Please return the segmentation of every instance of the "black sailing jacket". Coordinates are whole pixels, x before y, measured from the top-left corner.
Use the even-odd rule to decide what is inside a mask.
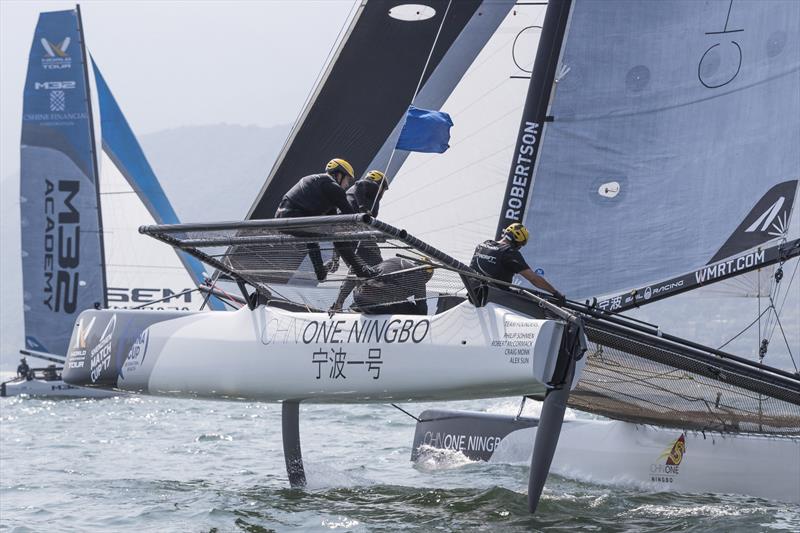
[[[347,200],[346,193],[329,174],[316,174],[303,177],[285,194],[278,209],[278,213],[285,211],[292,212],[293,216],[314,216],[325,215],[337,208],[343,214],[350,214],[355,213]]]
[[[507,242],[498,242],[494,240],[488,240],[481,243],[476,247],[470,266],[480,274],[512,284],[514,275],[529,268],[518,248]]]

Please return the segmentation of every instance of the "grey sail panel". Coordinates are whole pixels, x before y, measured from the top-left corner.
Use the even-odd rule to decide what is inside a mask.
[[[26,348],[57,354],[65,354],[77,313],[85,309],[105,305],[104,295],[103,254],[97,192],[97,177],[86,71],[86,63],[77,11],[71,10],[40,14],[30,53],[24,95],[20,170],[22,257]]]
[[[546,124],[535,169],[534,184],[525,219],[533,234],[525,257],[559,288],[574,297],[606,294],[689,271],[725,256],[776,237],[761,229],[767,219],[787,219],[800,171],[800,25],[800,2],[719,2],[669,1],[650,3],[617,0],[598,2],[575,0],[548,113],[554,120]],[[782,210],[770,204],[754,239],[745,220],[758,202],[773,189],[786,192]],[[738,234],[749,238],[727,243]]]

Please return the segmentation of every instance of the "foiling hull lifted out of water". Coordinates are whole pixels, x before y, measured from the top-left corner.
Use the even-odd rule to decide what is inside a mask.
[[[405,232],[363,214],[229,223],[146,226],[139,229],[208,263],[240,288],[248,306],[232,313],[84,310],[74,326],[63,377],[71,384],[160,395],[221,399],[283,402],[282,429],[287,470],[292,487],[305,485],[299,435],[299,402],[367,402],[449,400],[532,394],[544,397],[542,431],[536,439],[537,463],[532,465],[529,493],[531,509],[538,503],[562,421],[566,397],[580,377],[586,343],[579,318],[535,295],[509,293],[478,284],[466,277],[474,274],[468,267]],[[307,261],[309,242],[323,248],[374,245],[413,254],[422,265],[394,274],[384,274],[382,295],[394,304],[406,301],[403,284],[394,276],[426,272],[428,299],[438,300],[436,315],[375,314],[323,312],[307,302],[300,304],[281,297],[272,285],[277,279],[312,288]]]
[[[302,313],[265,306],[228,313],[188,313],[177,316],[171,313],[139,311],[86,311],[78,318],[67,361],[67,380],[80,385],[152,394],[232,400],[338,402],[392,402],[409,400],[449,400],[520,394],[543,394],[554,371],[564,324],[551,320],[538,320],[493,304],[478,308],[466,302],[442,314],[433,316]],[[524,337],[525,355],[507,356],[507,342]],[[84,331],[93,323],[88,335]]]
[[[565,362],[562,349],[568,338],[584,335],[569,320],[571,316],[535,296],[491,297],[492,291],[479,291],[457,272],[470,273],[468,267],[410,235],[363,214],[227,223],[146,226],[140,230],[204,260],[240,286],[249,306],[232,313],[91,310],[82,312],[74,327],[63,376],[69,383],[84,386],[191,397],[268,401],[367,402],[464,399],[522,394],[544,395],[550,388],[576,383],[582,367],[578,353]],[[333,303],[330,291],[320,291],[330,301],[300,304],[278,297],[272,281],[284,274],[288,263],[306,265],[291,281],[307,285],[304,275],[313,273],[307,257],[307,244],[313,241],[328,251],[333,240],[339,246],[375,245],[431,258],[437,271],[428,283],[428,292],[437,289],[437,315],[391,315],[321,312]],[[388,274],[384,297],[405,299],[401,283]],[[214,252],[227,245],[225,254]]]

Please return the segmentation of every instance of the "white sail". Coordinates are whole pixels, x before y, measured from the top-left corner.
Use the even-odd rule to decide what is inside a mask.
[[[174,251],[139,233],[138,226],[157,223],[104,149],[102,153],[100,180],[102,218],[105,247],[105,262],[108,304],[109,308],[130,308],[140,306],[172,295],[184,294],[148,307],[154,309],[166,309],[189,310],[198,309],[202,302],[202,296],[193,291],[195,283]]]
[[[495,237],[495,229],[522,113],[527,95],[530,73],[521,67],[531,68],[545,11],[544,6],[520,5],[504,14],[498,8],[495,16],[503,18],[444,102],[434,102],[426,85],[422,88],[415,104],[421,107],[431,106],[446,112],[454,119],[450,147],[444,154],[409,153],[398,150],[390,167],[391,189],[383,199],[381,218],[414,234],[449,253],[461,261],[469,262],[477,242]],[[448,75],[447,64],[441,64],[427,84],[444,83],[436,77]],[[377,158],[369,166],[379,168],[387,163]],[[481,17],[481,24],[490,25],[489,15]],[[387,146],[393,146],[397,138],[393,136],[387,140]],[[458,41],[452,49],[457,54]]]
[[[114,308],[136,308],[157,300],[152,309],[199,310],[205,299],[193,289],[203,280],[203,269],[197,260],[181,253],[166,249],[139,233],[138,226],[159,223],[177,223],[178,219],[134,135],[96,64],[92,64],[100,119],[100,176],[99,185],[101,204],[100,209],[105,250],[105,265],[108,306]],[[218,302],[212,301],[211,305],[218,308]]]

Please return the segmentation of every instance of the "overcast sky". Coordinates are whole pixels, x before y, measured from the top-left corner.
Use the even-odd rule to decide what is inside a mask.
[[[223,123],[265,126],[293,122],[354,4],[353,0],[147,1],[81,1],[87,45],[137,136],[181,126]],[[16,174],[19,168],[19,145],[23,89],[29,52],[39,12],[74,8],[75,1],[0,0],[0,95],[1,99],[0,178]]]

